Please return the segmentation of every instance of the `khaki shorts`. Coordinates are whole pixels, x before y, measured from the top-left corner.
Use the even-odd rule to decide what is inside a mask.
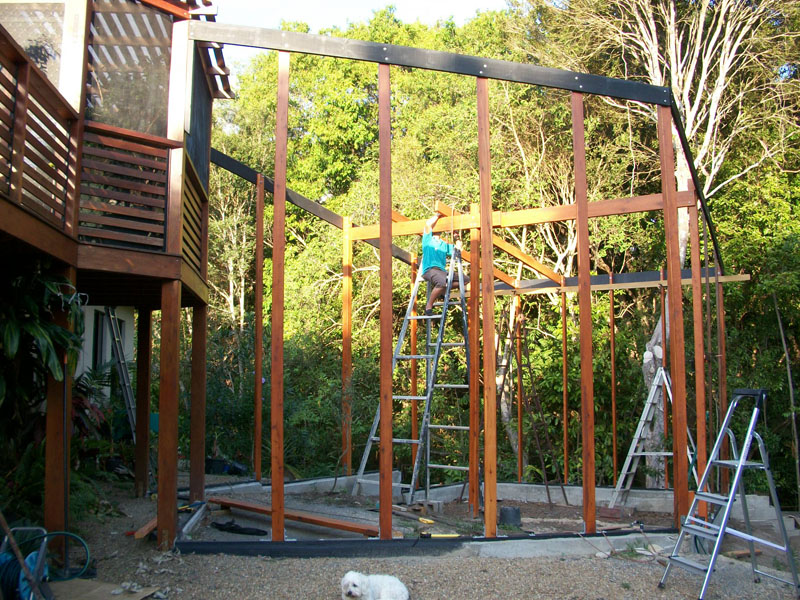
[[[446,288],[447,284],[447,273],[443,270],[437,267],[432,267],[425,272],[422,276],[423,279],[431,283],[434,288]],[[453,290],[458,287],[458,277],[454,272]],[[470,281],[469,277],[464,274],[464,281],[465,285]]]

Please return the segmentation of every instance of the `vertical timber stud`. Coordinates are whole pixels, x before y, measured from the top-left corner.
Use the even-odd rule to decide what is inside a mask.
[[[342,294],[342,449],[343,463],[348,476],[352,474],[352,377],[353,373],[352,362],[352,277],[353,243],[351,235],[352,222],[350,217],[344,217],[342,225],[343,239],[343,253],[342,257],[343,269]]]
[[[263,282],[264,242],[264,176],[258,172],[256,184],[256,218],[255,285],[254,319],[255,323],[254,366],[254,424],[253,447],[253,467],[256,481],[262,481],[262,419],[263,387]]]
[[[418,400],[412,400],[411,405],[411,439],[418,440],[419,436],[418,409]],[[418,394],[418,367],[416,359],[411,359],[410,364],[410,395],[415,396]],[[410,324],[410,347],[409,351],[412,356],[417,354],[417,346],[418,334],[417,330],[418,322],[415,318]],[[418,273],[418,258],[416,254],[412,254],[411,259],[411,290],[412,292]],[[415,464],[417,454],[419,447],[416,443],[411,446],[412,453],[411,458],[412,464]],[[417,316],[416,306],[416,302],[412,307],[411,317]]]
[[[272,327],[271,388],[271,498],[273,511],[272,516],[272,541],[284,541],[284,431],[283,427],[284,413],[284,283],[285,251],[286,183],[288,127],[289,77],[290,53],[279,51],[276,121],[276,141],[274,193],[273,200],[273,267],[271,323]]]
[[[612,452],[613,480],[615,487],[617,483],[618,464],[617,457],[617,420],[616,397],[616,370],[615,319],[614,290],[612,286],[609,292],[610,348],[611,372],[611,405],[612,427]],[[609,284],[613,286],[613,273],[609,273]]]
[[[706,388],[703,318],[699,226],[697,205],[689,207],[690,223],[690,234],[692,281],[692,301],[695,374],[696,414],[696,468],[698,473],[705,473],[707,457],[706,420]],[[707,516],[707,503],[701,503],[700,508],[702,516]]]
[[[380,363],[379,496],[379,530],[381,539],[391,539],[392,511],[392,317],[392,258],[391,251],[392,231],[391,208],[391,145],[390,68],[389,64],[379,64],[379,168],[380,190],[379,250],[380,262]]]
[[[496,537],[497,519],[497,447],[496,424],[497,416],[495,347],[493,258],[491,184],[488,79],[479,77],[477,83],[478,143],[480,187],[481,271],[483,275],[481,282],[483,325],[484,410],[484,512],[485,536],[491,538]]]
[[[205,500],[205,451],[206,429],[205,419],[206,407],[206,358],[207,336],[207,320],[208,308],[206,304],[197,304],[192,310],[191,371],[190,446],[190,502]]]
[[[726,342],[725,319],[723,288],[722,284],[717,280],[715,284],[716,290],[717,331],[718,343],[717,352],[718,350],[718,377],[720,413],[722,415],[727,414],[728,407],[727,392],[727,382],[726,375],[727,371],[726,358]],[[721,487],[723,491],[727,491],[729,486],[729,474],[727,469],[722,469]],[[721,449],[721,455],[723,459],[729,458],[730,450],[730,446],[726,435],[725,442]],[[717,278],[719,271],[718,266],[716,270]]]
[[[670,362],[673,391],[672,423],[673,443],[673,451],[674,523],[677,528],[682,516],[686,515],[689,507],[688,494],[688,464],[685,450],[687,446],[686,381],[682,298],[683,294],[681,280],[678,223],[677,193],[674,169],[674,155],[672,143],[670,106],[658,106],[658,132],[661,168],[661,174],[667,256],[668,305],[670,328]]]
[[[147,491],[149,483],[150,455],[150,400],[152,337],[152,313],[149,308],[139,308],[138,313],[136,375],[137,384],[136,389],[136,437],[135,460],[135,497],[144,497]]]
[[[161,335],[159,409],[157,529],[158,545],[161,550],[170,549],[175,539],[177,522],[177,471],[178,425],[179,371],[179,345],[181,290],[181,282],[177,280],[169,280],[162,283],[161,290]]]
[[[562,405],[563,447],[564,472],[563,479],[565,485],[569,479],[569,465],[568,422],[569,418],[568,405],[568,374],[567,351],[566,293],[561,291],[561,313],[562,335]]]
[[[581,404],[583,474],[582,478],[583,494],[583,512],[585,533],[596,533],[595,514],[595,461],[593,375],[593,362],[590,272],[588,206],[588,191],[586,175],[585,145],[583,95],[573,91],[571,98],[574,162],[575,191],[577,211],[576,223],[578,242],[578,275],[580,327]]]
[[[667,324],[668,320],[667,315],[665,276],[663,267],[660,271],[660,283],[659,283],[661,319],[661,331],[662,365],[666,370],[667,360],[667,347],[668,333]],[[666,380],[662,380],[662,402],[663,424],[664,429],[661,433],[664,440],[669,438],[668,432],[669,414],[669,399],[667,393],[667,385]],[[664,460],[664,489],[669,489],[669,478],[668,459],[665,455]]]
[[[44,482],[44,526],[49,531],[68,529],[70,475],[70,457],[72,414],[72,379],[66,368],[66,354],[60,351],[64,379],[60,382],[49,376],[47,380],[46,411],[45,477]],[[76,280],[76,271],[74,267],[66,267],[58,273],[64,276],[74,285]],[[54,315],[54,322],[63,327],[68,325],[66,314],[62,312]]]
[[[469,503],[472,516],[477,518],[480,507],[479,495],[480,411],[480,390],[479,383],[480,367],[478,358],[480,354],[479,310],[480,306],[480,228],[471,229],[470,242],[470,254],[471,276],[468,313],[468,339],[470,358],[469,387],[469,404],[470,408],[469,427]],[[473,217],[479,215],[479,204],[471,204],[470,213]]]
[[[518,446],[517,459],[517,470],[518,482],[521,483],[523,474],[523,440],[522,417],[522,362],[521,339],[524,334],[524,324],[521,312],[521,298],[518,294],[514,296],[516,320],[516,341],[517,387],[517,442]],[[515,284],[518,289],[520,284],[517,279]]]

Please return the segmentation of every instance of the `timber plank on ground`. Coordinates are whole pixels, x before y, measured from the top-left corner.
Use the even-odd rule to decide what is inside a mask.
[[[378,526],[358,523],[316,515],[311,513],[293,510],[284,510],[284,517],[290,520],[337,529],[354,532],[370,537],[375,537],[379,535]],[[222,497],[209,497],[206,501],[225,507],[234,508],[266,515],[271,515],[273,511],[271,505],[265,505]]]

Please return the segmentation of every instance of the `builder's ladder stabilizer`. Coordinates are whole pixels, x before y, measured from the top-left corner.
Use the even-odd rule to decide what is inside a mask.
[[[644,449],[646,434],[652,426],[653,420],[659,408],[661,397],[658,392],[663,386],[671,406],[673,401],[670,378],[667,372],[663,367],[659,367],[651,384],[649,393],[627,455],[609,503],[609,508],[613,508],[619,502],[623,505],[632,486],[641,457],[656,456],[665,458],[673,456],[671,451],[649,451]],[[687,457],[692,468],[695,484],[699,480],[694,459],[696,455],[696,449],[691,432],[687,426]]]
[[[469,390],[469,383],[437,383],[439,361],[446,348],[463,349],[465,354],[467,378],[469,371],[469,355],[467,343],[467,322],[464,278],[460,251],[456,250],[452,254],[449,265],[446,291],[441,301],[434,305],[434,309],[441,308],[441,312],[431,315],[412,315],[423,274],[418,274],[413,287],[410,300],[394,351],[392,362],[393,374],[399,361],[424,360],[426,377],[424,395],[393,395],[393,400],[405,402],[425,401],[418,439],[393,438],[393,444],[414,446],[418,448],[409,483],[393,483],[393,488],[399,488],[408,505],[413,503],[424,461],[425,466],[426,498],[430,484],[430,469],[468,471],[468,466],[436,464],[431,462],[431,431],[469,431],[468,425],[438,424],[431,422],[432,406],[435,392],[447,390]],[[363,483],[376,484],[375,479],[364,479],[364,473],[373,443],[381,440],[376,435],[380,420],[380,404],[376,412],[355,480],[352,494],[358,494]],[[424,354],[404,353],[403,347],[411,320],[426,322],[426,350]],[[444,342],[444,335],[448,309],[455,306],[461,308],[463,337],[460,342]],[[450,300],[454,277],[458,277],[459,300],[456,304]]]
[[[720,551],[723,539],[726,534],[745,540],[749,547],[751,564],[755,582],[759,582],[761,575],[792,585],[796,598],[800,592],[797,570],[781,511],[766,449],[762,438],[756,431],[759,415],[764,406],[767,391],[763,389],[736,389],[733,394],[732,401],[720,429],[706,468],[682,526],[678,538],[658,587],[662,588],[673,565],[704,575],[704,581],[698,599],[703,600]],[[766,477],[781,539],[780,544],[754,536],[748,511],[743,476],[745,471],[763,473]],[[784,553],[792,579],[784,579],[757,569],[755,543]],[[699,562],[678,555],[687,534],[713,541],[713,548],[706,562]],[[740,452],[732,428],[733,413],[742,400],[751,400],[753,404],[752,412]],[[721,470],[733,470],[728,496],[709,491],[709,479]],[[746,531],[739,531],[729,526],[729,521],[735,500],[740,501]],[[732,459],[726,460],[720,457],[726,437],[729,441]],[[708,518],[703,518],[699,509],[701,503],[706,503],[709,514]],[[756,460],[756,447],[760,460]],[[757,446],[751,445],[755,439]],[[752,449],[754,456],[750,457]]]
[[[136,424],[135,401],[133,396],[133,392],[124,352],[124,348],[118,319],[115,308],[106,306],[105,311],[109,326],[111,338],[112,353],[117,372],[119,378],[120,388],[131,429],[132,438],[135,444],[136,438]]]

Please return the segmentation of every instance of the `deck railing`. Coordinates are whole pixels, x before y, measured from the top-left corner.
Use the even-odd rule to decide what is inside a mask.
[[[84,129],[79,224],[78,236],[82,242],[141,250],[164,251],[166,240],[166,216],[168,184],[168,151],[180,145],[167,139],[88,121]]]
[[[185,156],[185,176],[183,188],[182,223],[182,253],[185,260],[201,277],[205,277],[203,266],[205,262],[206,245],[204,243],[206,236],[205,232],[207,217],[207,194],[188,155]]]
[[[75,196],[78,125],[78,115],[4,29],[0,26],[0,194],[56,228],[72,235]]]

